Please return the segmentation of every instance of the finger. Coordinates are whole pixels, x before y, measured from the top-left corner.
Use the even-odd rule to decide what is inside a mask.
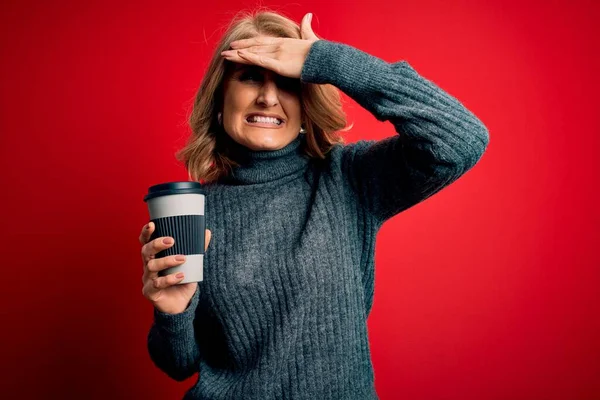
[[[225,59],[232,62],[236,63],[249,65],[254,64],[248,60],[242,58],[238,55],[237,54],[235,55],[224,56]]]
[[[253,37],[255,38],[243,39],[237,40],[230,43],[231,49],[237,49],[244,48],[257,45],[271,45],[278,44],[282,42],[282,38],[268,37]]]
[[[314,33],[312,29],[311,22],[312,24],[312,13],[307,13],[302,20],[301,25],[301,37],[302,39],[311,40],[318,40],[318,38]]]
[[[229,51],[233,53],[228,53],[224,52],[223,57],[229,61],[237,63],[251,65],[255,65],[255,62],[248,59],[244,58],[239,55],[238,55],[237,51]],[[261,55],[265,56],[266,57],[276,58],[277,57],[277,53],[262,53]]]
[[[153,240],[147,243],[143,246],[141,251],[142,257],[145,263],[154,258],[155,254],[167,248],[171,247],[174,243],[174,239],[171,237],[165,236],[167,237],[160,237]],[[169,239],[172,243],[166,243]]]
[[[155,278],[152,282],[152,287],[157,290],[164,289],[174,285],[183,280],[185,276],[181,272],[180,278],[177,277],[180,273],[176,274],[170,274],[163,277],[159,277]]]
[[[186,258],[183,254],[177,254],[177,255],[165,257],[151,259],[146,265],[146,269],[150,272],[157,272],[167,268],[175,267],[184,263]]]
[[[140,234],[139,238],[140,244],[144,245],[145,244],[146,244],[151,236],[151,235],[154,230],[154,223],[152,222],[147,223],[149,224],[144,225]]]
[[[162,289],[164,289],[174,285],[178,283],[184,279],[186,275],[182,275],[179,279],[177,276],[179,274],[170,274],[163,277],[155,277],[147,281],[144,285],[142,291],[145,297],[150,298],[153,294]]]
[[[184,263],[186,258],[184,255],[176,255],[172,256],[164,257],[157,259],[155,258],[148,261],[146,265],[146,269],[150,272],[157,272],[172,267],[177,266]]]
[[[273,44],[271,45],[256,45],[237,49],[233,50],[226,50],[221,53],[221,55],[227,55],[236,54],[238,50],[242,50],[254,53],[273,53],[278,52],[281,48],[281,46],[277,44]]]
[[[207,250],[212,236],[212,234],[210,230],[206,229],[205,232],[205,251]]]

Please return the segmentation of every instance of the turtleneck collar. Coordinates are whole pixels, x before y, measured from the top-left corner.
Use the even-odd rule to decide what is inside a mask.
[[[299,133],[298,137],[281,149],[275,150],[270,150],[256,151],[241,145],[229,138],[227,145],[227,155],[241,165],[237,167],[234,167],[232,173],[225,176],[221,181],[236,184],[250,184],[263,183],[276,180],[294,173],[305,168],[309,161],[309,157],[303,153],[305,142],[305,133]]]

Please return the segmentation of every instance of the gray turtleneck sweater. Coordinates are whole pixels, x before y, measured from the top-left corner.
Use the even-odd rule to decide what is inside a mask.
[[[380,141],[366,140],[334,147],[323,161],[314,161],[303,155],[304,134],[280,150],[255,152],[238,145],[235,150],[242,164],[229,178],[206,185],[206,225],[213,235],[205,257],[204,278],[184,313],[169,315],[154,309],[154,322],[148,334],[148,348],[152,361],[171,378],[181,381],[198,372],[197,383],[186,392],[185,399],[320,399],[358,400],[377,399],[366,324],[374,296],[374,251],[376,234],[384,221],[418,203],[452,183],[477,163],[490,140],[485,125],[456,99],[419,74],[405,61],[389,63],[344,44],[320,39],[311,46],[300,76],[304,82],[335,85],[382,121],[391,121],[398,134]]]

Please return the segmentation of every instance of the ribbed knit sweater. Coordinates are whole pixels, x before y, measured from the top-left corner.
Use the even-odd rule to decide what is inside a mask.
[[[320,399],[377,399],[366,323],[374,298],[374,253],[376,233],[386,220],[441,190],[472,168],[485,152],[489,138],[487,129],[477,117],[453,97],[415,71],[405,60],[391,64],[346,44],[320,40],[312,44],[301,73],[301,81],[317,84],[333,84],[382,121],[391,121],[398,134],[382,140],[363,140],[350,144],[336,144],[324,160],[311,159],[303,153],[305,134],[277,151],[253,151],[240,145],[234,150],[242,165],[225,179],[206,185],[206,227],[212,231],[211,243],[205,254],[204,277],[185,312],[172,315],[154,310],[154,320],[148,336],[148,351],[154,363],[171,378],[181,381],[198,372],[196,384],[186,392],[184,399]]]

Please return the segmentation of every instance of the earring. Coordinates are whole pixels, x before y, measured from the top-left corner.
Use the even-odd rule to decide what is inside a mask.
[[[219,125],[222,125],[222,114],[223,113],[219,112],[217,117]]]
[[[306,133],[306,131],[304,127],[305,126],[301,126],[300,133]]]

